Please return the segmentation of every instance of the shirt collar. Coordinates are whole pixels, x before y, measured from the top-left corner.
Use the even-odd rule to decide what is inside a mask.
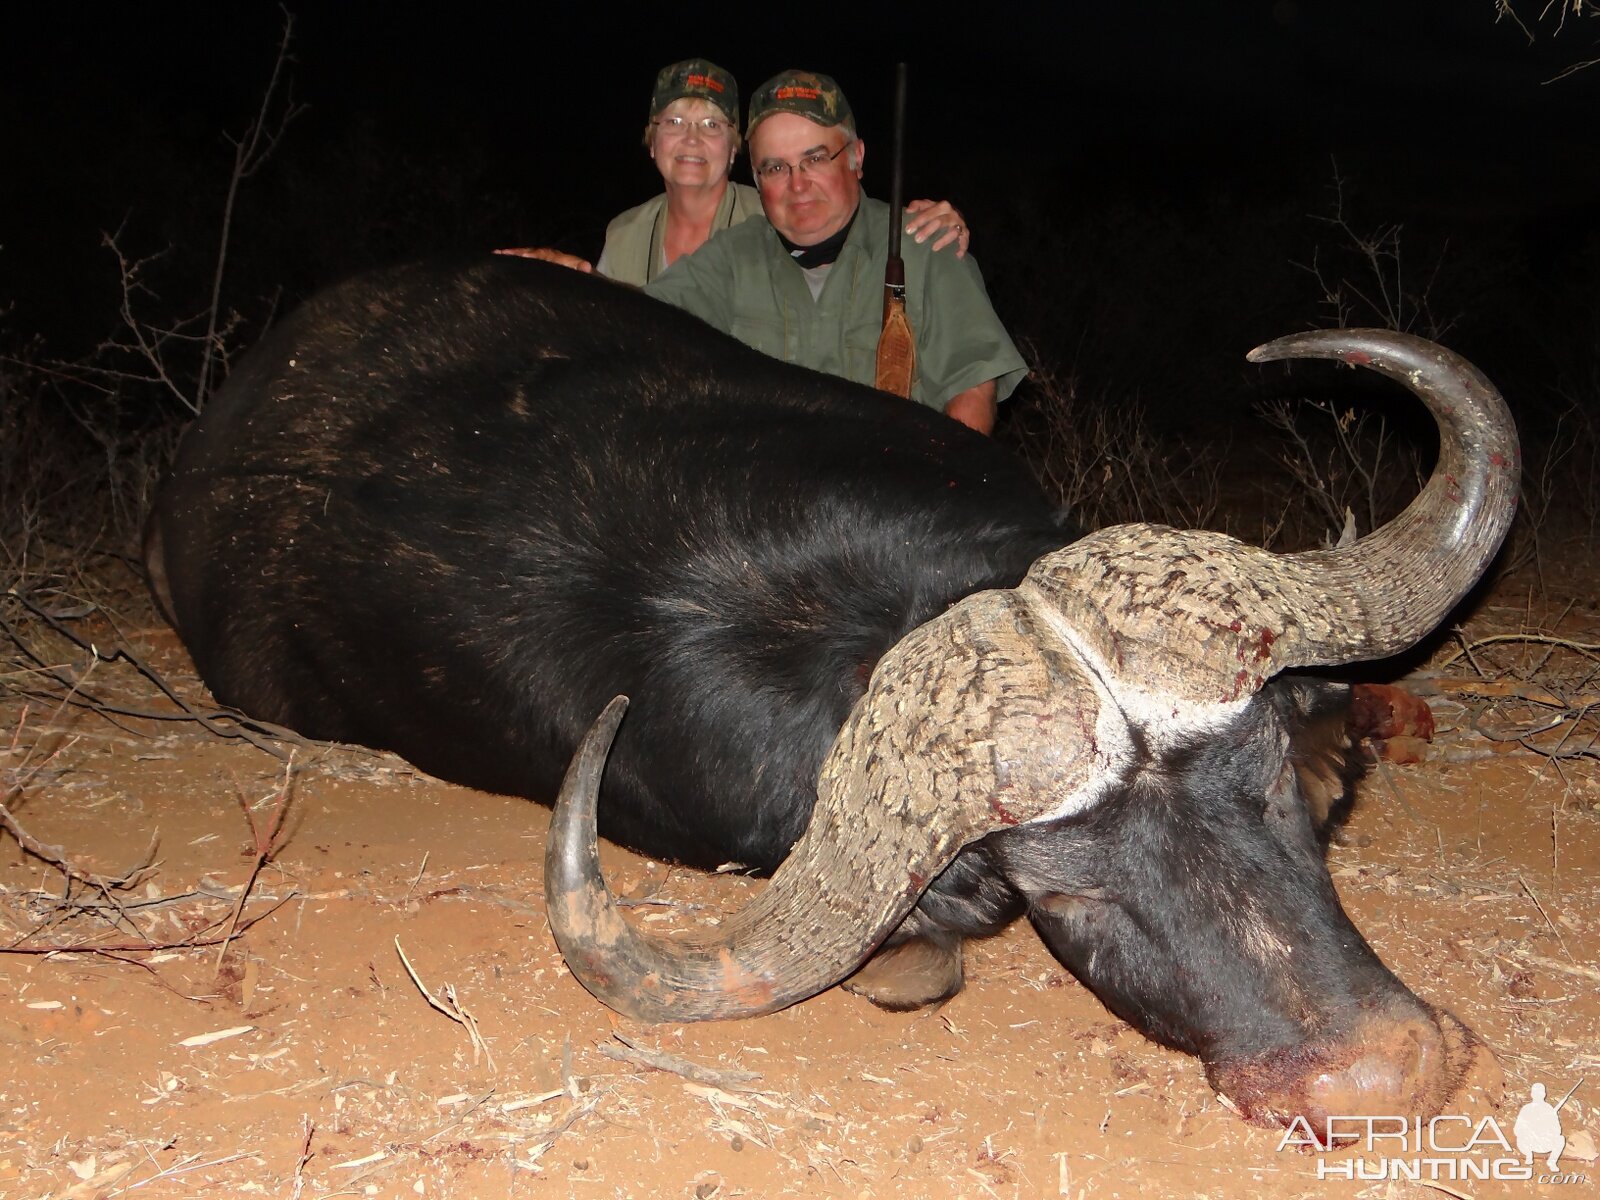
[[[832,235],[823,241],[811,246],[800,246],[792,242],[774,229],[786,253],[803,269],[807,270],[830,264],[836,261],[860,212],[860,201],[846,223]]]

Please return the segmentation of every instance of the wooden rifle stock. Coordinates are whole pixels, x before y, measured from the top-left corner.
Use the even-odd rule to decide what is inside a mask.
[[[894,135],[888,247],[882,327],[877,349],[875,385],[879,388],[909,399],[915,370],[915,344],[905,304],[905,270],[900,248],[904,211],[902,170],[906,95],[906,65],[897,64],[894,112]]]

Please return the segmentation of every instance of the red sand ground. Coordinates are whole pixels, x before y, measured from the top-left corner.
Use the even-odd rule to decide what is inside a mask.
[[[1554,713],[1503,697],[1482,704],[1453,687],[1434,703],[1441,730],[1424,763],[1380,766],[1331,856],[1333,875],[1354,918],[1388,963],[1422,996],[1452,1008],[1496,1050],[1507,1086],[1496,1112],[1506,1133],[1532,1082],[1545,1082],[1553,1100],[1583,1081],[1560,1114],[1571,1142],[1561,1167],[1581,1182],[1481,1184],[1318,1181],[1319,1165],[1376,1164],[1377,1155],[1280,1151],[1281,1132],[1246,1127],[1216,1101],[1193,1060],[1143,1041],[1109,1014],[1052,959],[1025,924],[970,950],[967,990],[940,1010],[892,1016],[836,989],[767,1019],[699,1026],[636,1027],[601,1008],[566,972],[544,923],[539,880],[547,812],[523,800],[480,794],[423,777],[396,758],[348,749],[297,750],[285,840],[255,881],[243,915],[254,922],[221,957],[215,948],[109,954],[0,955],[0,1197],[197,1196],[994,1196],[999,1197],[1594,1196],[1600,1089],[1600,785],[1591,758],[1556,764],[1525,749],[1493,755],[1480,731],[1525,731]],[[285,773],[266,753],[195,726],[75,715],[0,697],[0,719],[18,738],[0,764],[13,782],[49,759],[10,805],[28,832],[94,872],[124,869],[159,835],[156,863],[120,901],[129,915],[114,929],[98,894],[80,885],[63,905],[63,876],[0,833],[0,945],[174,942],[222,927],[255,861],[242,802],[267,821]],[[634,909],[644,921],[705,918],[681,906],[738,904],[761,884],[672,870],[611,848],[605,862],[618,892],[667,902]],[[1509,691],[1516,671],[1555,686],[1593,672],[1594,653],[1512,643],[1474,656]],[[1535,623],[1592,646],[1600,623],[1592,608],[1532,613],[1510,599],[1475,618],[1474,637]],[[204,697],[174,636],[147,623],[126,639],[189,697]],[[97,664],[85,687],[103,699],[152,708],[154,691],[118,664]],[[400,963],[396,938],[427,988],[471,1013],[482,1040],[432,1007]],[[618,1038],[706,1068],[701,1081],[641,1065]],[[1447,643],[1432,663],[1453,680],[1473,674],[1465,660],[1441,667]],[[1593,720],[1569,735],[1568,750],[1595,736]],[[41,644],[64,660],[70,652],[40,629]]]

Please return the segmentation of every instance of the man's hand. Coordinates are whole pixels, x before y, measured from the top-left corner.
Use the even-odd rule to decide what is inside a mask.
[[[930,236],[938,235],[932,246],[936,252],[953,243],[957,243],[956,257],[964,257],[970,243],[971,232],[962,214],[947,201],[937,202],[925,199],[910,201],[906,210],[913,215],[904,228],[905,233],[912,236],[919,245]]]
[[[987,436],[992,433],[996,418],[996,384],[994,380],[989,380],[958,394],[947,403],[944,410],[947,415]]]
[[[594,271],[592,263],[577,256],[549,248],[537,248],[523,247],[498,249],[494,251],[495,254],[528,258],[545,261],[587,273]]]

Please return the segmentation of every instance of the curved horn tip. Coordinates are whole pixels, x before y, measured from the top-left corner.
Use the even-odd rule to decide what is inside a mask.
[[[1370,366],[1389,364],[1409,367],[1425,365],[1428,360],[1442,355],[1447,359],[1455,357],[1437,344],[1412,334],[1382,328],[1334,328],[1304,331],[1283,336],[1256,347],[1245,356],[1249,362],[1258,363],[1300,358],[1342,360],[1351,365]]]
[[[608,743],[614,736],[616,730],[630,702],[629,696],[619,693],[610,700],[595,721],[585,738],[594,736],[595,732],[603,729]]]
[[[579,820],[585,815],[592,824],[597,806],[599,776],[603,770],[618,728],[629,703],[627,695],[616,695],[604,708],[581,739],[565,775],[554,808],[557,814],[568,811]]]
[[[609,750],[621,721],[630,703],[628,695],[619,694],[609,701],[585,734],[578,747],[574,757],[575,762],[593,757],[597,751],[602,760]]]
[[[1299,350],[1300,343],[1312,330],[1299,333],[1282,336],[1259,345],[1250,350],[1245,357],[1249,362],[1257,364],[1301,356]]]

